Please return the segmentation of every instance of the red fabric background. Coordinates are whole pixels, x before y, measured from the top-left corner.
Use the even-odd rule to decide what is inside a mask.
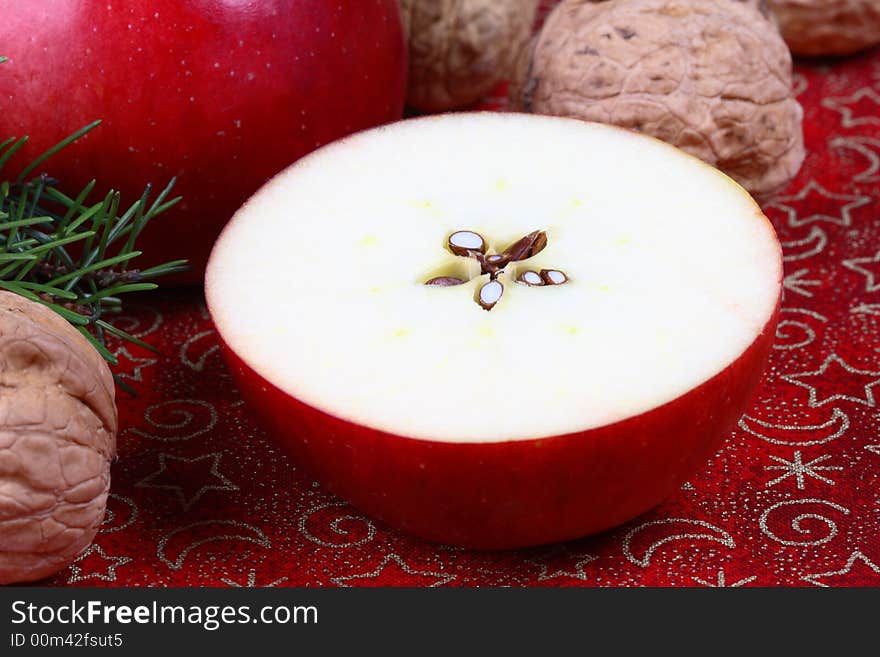
[[[797,179],[765,207],[785,245],[786,273],[782,318],[770,369],[745,419],[709,464],[663,506],[617,530],[572,543],[527,551],[480,553],[425,543],[376,524],[324,490],[275,447],[243,406],[217,350],[217,339],[200,297],[179,293],[150,298],[147,305],[132,304],[120,325],[160,347],[161,355],[118,344],[119,374],[140,393],[135,399],[120,391],[121,430],[108,517],[94,545],[68,569],[46,583],[54,585],[199,586],[345,586],[654,585],[669,586],[880,585],[880,329],[880,51],[838,61],[798,63],[796,81],[804,111],[808,158]]]

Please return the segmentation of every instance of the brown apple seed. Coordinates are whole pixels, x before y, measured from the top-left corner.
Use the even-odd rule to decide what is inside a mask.
[[[547,234],[543,231],[534,231],[508,247],[503,253],[511,261],[520,261],[530,258],[543,250],[547,244]]]
[[[480,306],[486,310],[490,310],[495,306],[502,296],[504,289],[500,281],[492,279],[480,288],[477,300]]]
[[[529,286],[542,286],[546,284],[540,274],[532,270],[527,270],[519,275],[516,282]]]
[[[465,283],[465,281],[456,277],[448,276],[439,276],[426,281],[425,285],[446,287],[449,286],[456,286]]]
[[[450,235],[448,242],[449,249],[457,256],[471,257],[476,255],[485,253],[487,246],[485,241],[481,235],[472,231],[462,230],[464,231],[458,231]]]

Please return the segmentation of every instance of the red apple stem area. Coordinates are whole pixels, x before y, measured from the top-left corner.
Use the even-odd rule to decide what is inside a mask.
[[[500,253],[487,255],[488,247],[487,241],[479,233],[469,230],[462,230],[452,233],[447,239],[447,249],[454,255],[477,260],[481,267],[481,275],[488,275],[490,279],[477,290],[475,301],[485,310],[490,311],[500,300],[504,291],[504,287],[499,278],[504,272],[505,267],[511,263],[526,260],[544,250],[548,242],[547,233],[542,230],[536,230],[521,238],[509,246]],[[552,269],[541,269],[540,272],[526,270],[517,277],[516,282],[531,287],[550,285],[560,285],[568,282],[568,277],[563,271]],[[425,284],[431,286],[446,287],[464,284],[465,280],[457,277],[449,276],[438,276],[428,280]]]

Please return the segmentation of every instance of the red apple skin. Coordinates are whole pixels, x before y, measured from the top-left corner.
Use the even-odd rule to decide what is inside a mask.
[[[122,192],[123,203],[135,203],[148,182],[160,188],[177,175],[175,194],[184,196],[183,204],[148,228],[137,245],[146,254],[136,262],[139,267],[187,257],[194,268],[184,282],[200,282],[211,245],[232,213],[272,175],[315,148],[356,131],[398,119],[403,113],[407,60],[398,0],[266,0],[258,1],[202,0],[0,0],[0,54],[10,59],[0,66],[0,140],[13,135],[30,135],[29,145],[9,164],[20,167],[74,131],[100,118],[103,125],[40,168],[61,181],[61,187],[73,196],[94,177],[100,186],[91,198],[95,203],[110,186]]]
[[[626,522],[660,503],[703,466],[716,451],[746,409],[764,371],[774,338],[779,306],[756,340],[728,367],[693,390],[660,407],[616,423],[576,433],[537,439],[482,444],[474,443],[451,444],[403,437],[358,425],[319,410],[288,395],[256,373],[221,339],[222,350],[245,400],[270,431],[274,438],[331,490],[366,513],[394,527],[432,541],[480,549],[504,549],[541,545],[594,534]]]

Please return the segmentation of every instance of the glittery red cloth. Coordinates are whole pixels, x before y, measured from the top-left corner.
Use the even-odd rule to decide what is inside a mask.
[[[847,60],[797,65],[796,84],[806,115],[807,160],[797,179],[765,207],[785,244],[786,274],[782,318],[767,378],[737,430],[708,465],[663,506],[612,532],[572,543],[528,551],[479,553],[424,543],[371,521],[311,480],[259,428],[241,402],[218,352],[217,339],[200,298],[178,294],[148,299],[149,306],[130,305],[132,315],[120,325],[160,347],[158,356],[131,346],[117,346],[120,375],[140,393],[136,399],[120,392],[121,433],[107,520],[91,549],[49,584],[160,586],[191,585],[380,586],[616,585],[803,586],[880,585],[880,187],[880,49]]]

